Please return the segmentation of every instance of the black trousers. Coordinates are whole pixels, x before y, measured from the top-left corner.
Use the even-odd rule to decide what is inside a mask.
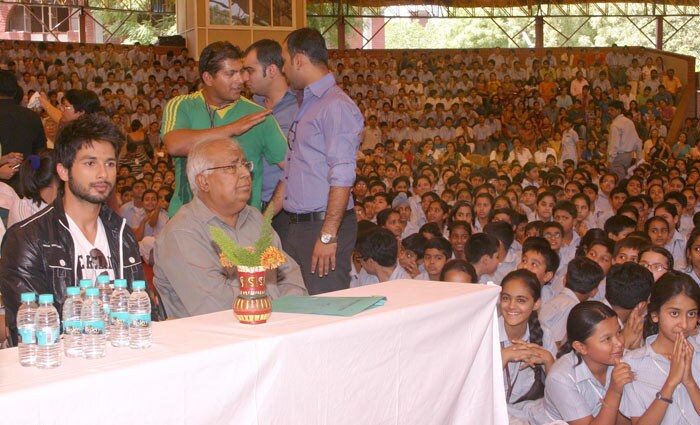
[[[283,237],[283,248],[300,266],[306,287],[310,295],[325,293],[350,288],[351,255],[354,248],[357,234],[357,221],[353,211],[344,217],[338,232],[338,236],[335,270],[331,270],[328,275],[321,277],[316,273],[311,274],[311,259],[314,247],[320,236],[323,221],[293,223],[289,223],[286,237]]]

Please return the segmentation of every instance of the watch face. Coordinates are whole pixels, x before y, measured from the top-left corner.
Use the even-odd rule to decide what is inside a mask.
[[[321,241],[324,243],[329,243],[332,237],[330,234],[322,234],[321,237]]]

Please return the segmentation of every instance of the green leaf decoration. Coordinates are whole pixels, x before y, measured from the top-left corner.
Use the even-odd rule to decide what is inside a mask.
[[[227,235],[225,231],[215,226],[210,226],[210,233],[214,242],[219,246],[225,259],[234,265],[252,267],[259,266],[261,262],[261,255],[271,246],[272,240],[272,228],[273,208],[268,208],[265,213],[260,235],[253,247],[244,247],[235,242]]]

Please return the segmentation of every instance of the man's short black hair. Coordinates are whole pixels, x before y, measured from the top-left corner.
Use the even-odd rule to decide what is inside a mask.
[[[564,200],[559,202],[554,206],[553,211],[553,215],[559,210],[564,211],[570,215],[574,219],[576,219],[578,215],[578,210],[572,202],[567,200]]]
[[[671,199],[677,201],[681,207],[686,208],[687,206],[687,198],[680,192],[676,191],[672,191],[665,194],[664,199],[665,202],[668,202],[670,198]]]
[[[258,61],[262,66],[262,71],[263,77],[265,77],[267,68],[271,65],[275,65],[282,72],[283,65],[282,50],[281,46],[277,41],[269,39],[262,39],[252,44],[245,50],[244,55],[248,55],[251,51],[255,51]]]
[[[530,237],[525,240],[522,251],[523,255],[527,252],[533,252],[542,256],[545,261],[545,271],[548,272],[556,273],[560,264],[560,259],[558,255],[551,247],[551,246],[547,240],[541,237]]]
[[[450,259],[453,253],[451,244],[448,240],[441,236],[439,237],[435,237],[427,241],[425,245],[425,250],[430,249],[435,249],[439,251],[444,255],[446,259]]]
[[[401,243],[404,250],[409,250],[415,253],[418,260],[420,260],[424,257],[425,247],[427,240],[424,236],[419,233],[415,233],[403,239]]]
[[[376,217],[377,223],[377,225],[383,227],[385,226],[387,221],[392,213],[399,214],[398,210],[393,209],[389,207],[377,213]]]
[[[465,246],[466,259],[472,264],[476,264],[485,256],[492,256],[497,252],[499,244],[498,239],[494,236],[484,233],[478,233],[471,236]]]
[[[398,243],[395,236],[389,230],[379,227],[375,227],[366,231],[364,235],[359,235],[357,247],[359,254],[366,260],[372,259],[381,266],[387,267],[396,265],[398,252]]]
[[[587,294],[597,287],[605,276],[603,270],[599,264],[589,258],[583,257],[575,257],[569,262],[566,274],[566,287],[580,294]]]
[[[626,229],[630,228],[634,230],[637,224],[633,219],[627,216],[619,215],[614,215],[607,219],[604,224],[604,230],[606,234],[611,234],[618,235]]]
[[[484,233],[494,236],[502,244],[507,252],[510,248],[514,239],[514,233],[512,225],[505,222],[488,222],[484,227]]]
[[[77,153],[83,146],[92,146],[92,142],[99,141],[109,142],[114,148],[116,157],[124,140],[124,136],[114,124],[108,118],[100,116],[96,114],[86,114],[73,121],[66,124],[59,132],[56,138],[55,147],[57,157],[56,162],[62,164],[66,169],[71,169]]]
[[[206,46],[202,51],[200,55],[199,69],[200,77],[206,72],[213,76],[221,69],[221,65],[224,60],[231,59],[241,59],[243,55],[239,47],[227,41],[217,41]]]
[[[302,54],[308,57],[311,63],[315,65],[321,64],[328,67],[328,51],[326,45],[325,40],[319,31],[315,29],[306,27],[298,29],[290,33],[286,38],[287,48],[291,59],[297,54]]]
[[[73,107],[74,112],[85,112],[86,114],[97,113],[100,109],[100,102],[97,94],[90,90],[85,90],[71,89],[66,92],[64,96]]]
[[[636,263],[627,262],[622,264],[613,265],[608,273],[606,280],[606,298],[611,305],[620,307],[626,309],[632,309],[641,302],[648,300],[654,281],[654,276],[648,269]]]
[[[614,249],[613,255],[615,258],[622,249],[629,249],[634,250],[640,253],[648,249],[652,245],[648,238],[644,238],[637,235],[633,235],[631,234],[623,239],[616,242]]]

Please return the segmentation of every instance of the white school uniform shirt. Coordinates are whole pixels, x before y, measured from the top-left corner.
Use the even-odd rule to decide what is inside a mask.
[[[570,311],[580,302],[576,295],[571,289],[564,287],[561,292],[548,302],[543,305],[539,312],[539,319],[542,325],[550,330],[553,338],[555,342],[563,341],[566,336],[566,324]]]
[[[613,210],[610,208],[608,209],[598,210],[594,213],[596,220],[596,227],[600,229],[604,229],[604,225],[607,220],[615,214]]]
[[[678,232],[687,240],[687,239],[694,227],[693,220],[693,216],[683,213],[681,216]]]
[[[606,300],[606,278],[604,278],[600,283],[598,286],[598,290],[596,294],[592,297],[589,299],[592,301],[598,301],[602,302]]]
[[[528,367],[521,369],[522,362],[509,362],[504,370],[503,376],[506,393],[506,397],[509,389],[512,385],[511,397],[507,401],[509,415],[527,421],[536,412],[542,410],[543,399],[523,401],[519,403],[514,403],[528,392],[533,384],[535,379],[534,368]],[[556,357],[556,346],[549,330],[543,327],[542,347],[551,353]],[[513,345],[510,341],[507,335],[503,317],[499,316],[498,320],[499,324],[500,345],[502,349]],[[530,342],[530,332],[528,326],[523,337],[524,341]]]
[[[580,243],[580,237],[575,230],[573,234],[572,240],[570,244],[566,245],[562,242],[559,252],[560,262],[560,267],[567,268],[569,263],[574,257],[577,249]]]
[[[558,293],[559,291],[548,282],[548,283],[544,285],[541,289],[541,304],[543,305],[547,303],[553,299]]]
[[[612,210],[612,208],[610,204],[609,199],[603,192],[599,191],[598,193],[598,197],[595,202],[595,211],[598,212],[598,211],[602,212],[608,210]]]
[[[421,197],[414,195],[409,199],[409,203],[412,211],[410,221],[412,223],[419,228],[427,222],[425,214],[422,209],[421,201]]]
[[[608,389],[613,368],[609,367],[607,372],[605,385],[601,384],[594,376],[584,361],[579,362],[575,352],[571,351],[558,359],[551,368],[547,377],[545,386],[544,409],[530,422],[539,424],[548,423],[558,420],[562,420],[568,422],[590,416],[597,416],[602,408],[602,401]]]
[[[691,267],[689,271],[687,273],[696,283],[697,284],[700,286],[700,276],[699,278],[692,267]]]
[[[627,417],[641,417],[655,399],[657,393],[661,388],[666,380],[670,367],[670,361],[665,357],[655,352],[651,345],[658,335],[647,337],[645,345],[638,349],[629,352],[624,356],[622,361],[628,363],[636,376],[635,380],[625,386],[620,406],[620,412]],[[667,405],[667,410],[660,425],[693,425],[700,424],[700,416],[695,410],[685,387],[681,383],[675,390],[672,397],[673,403]],[[700,382],[700,346],[694,338],[687,339],[695,350],[693,355],[691,368],[693,376],[696,382]]]
[[[412,279],[416,280],[431,281],[431,279],[427,271],[426,270],[422,270],[415,278]]]
[[[683,271],[686,267],[685,246],[687,242],[685,238],[676,230],[674,230],[672,240],[664,247],[672,254],[674,261],[674,270]]]
[[[587,226],[588,230],[595,228],[597,228],[597,223],[593,215],[594,215],[594,212],[590,213],[589,214],[585,220],[584,220]]]
[[[568,268],[569,267],[564,267],[560,264],[553,277],[550,283],[550,285],[554,291],[555,295],[560,293],[564,288],[564,277]]]
[[[419,228],[415,224],[410,221],[408,221],[406,226],[401,236],[402,240],[411,235],[419,232]]]
[[[356,286],[363,286],[375,284],[379,283],[377,276],[370,274],[364,268],[359,272],[357,282],[351,282],[351,288],[353,283]],[[411,279],[410,275],[399,265],[397,264],[394,270],[390,276],[388,280],[390,281],[402,279]]]
[[[480,277],[479,283],[487,283],[490,281],[500,286],[503,278],[509,273],[517,268],[517,266],[520,262],[522,254],[522,246],[518,242],[514,240],[509,249],[505,258],[498,266],[493,275],[489,275],[485,274]]]

